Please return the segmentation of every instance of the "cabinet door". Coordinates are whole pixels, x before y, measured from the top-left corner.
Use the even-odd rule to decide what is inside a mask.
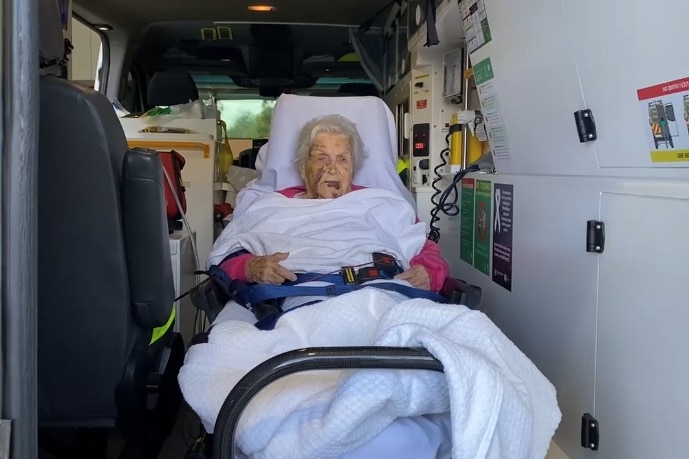
[[[688,50],[688,34],[689,3],[685,0],[665,0],[661,2],[617,0],[565,0],[570,40],[577,64],[587,108],[592,109],[598,130],[598,139],[594,143],[599,164],[602,168],[657,167],[687,167],[689,158],[689,132],[686,118],[689,114],[689,86],[672,88],[671,82],[689,81]],[[661,159],[671,150],[686,160],[666,162],[652,160],[651,150],[661,151],[653,159]],[[664,117],[667,124],[657,122]],[[638,89],[650,88],[640,94]]]
[[[586,175],[598,169],[591,145],[580,143],[573,113],[585,107],[577,70],[567,32],[567,17],[562,2],[547,0],[532,0],[525,2],[510,0],[485,0],[485,8],[491,40],[471,54],[471,61],[478,81],[477,69],[485,68],[486,58],[492,65],[492,76],[484,83],[478,83],[482,110],[494,131],[491,142],[496,150],[495,166],[500,174],[517,174]],[[508,149],[498,147],[507,143]],[[497,128],[501,123],[505,129]]]
[[[689,447],[688,423],[689,405],[689,360],[686,353],[689,348],[689,302],[687,298],[687,257],[689,251],[686,217],[689,213],[689,200],[616,194],[602,194],[602,218],[606,226],[606,242],[604,252],[600,256],[600,266],[595,401],[595,415],[600,423],[600,457],[614,459],[685,458]]]

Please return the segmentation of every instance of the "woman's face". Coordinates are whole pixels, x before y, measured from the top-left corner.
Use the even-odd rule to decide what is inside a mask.
[[[353,173],[353,155],[351,149],[351,144],[347,136],[339,134],[330,134],[320,133],[315,137],[308,157],[302,168],[301,174],[306,186],[306,197],[311,198],[325,199],[336,198],[350,192]]]

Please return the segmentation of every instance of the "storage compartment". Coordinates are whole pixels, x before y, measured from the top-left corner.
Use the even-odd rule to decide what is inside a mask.
[[[568,32],[587,105],[593,112],[599,137],[594,143],[599,167],[689,167],[689,132],[687,122],[689,107],[685,108],[685,100],[689,100],[689,69],[686,58],[688,54],[686,34],[689,3],[685,0],[669,0],[657,5],[647,2],[631,2],[623,0],[566,0]]]
[[[689,213],[689,200],[604,193],[602,197],[601,217],[605,224],[606,240],[604,251],[600,256],[600,265],[595,400],[595,417],[599,421],[601,434],[599,456],[607,458],[674,458],[683,456],[689,449],[689,437],[687,433],[687,415],[689,411],[689,392],[686,387],[689,376],[689,361],[686,356],[689,345],[689,310],[687,298],[687,240],[686,217]]]

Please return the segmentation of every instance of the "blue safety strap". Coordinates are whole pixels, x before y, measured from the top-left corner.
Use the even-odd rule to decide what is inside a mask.
[[[313,273],[298,276],[297,281],[282,285],[262,284],[244,284],[245,288],[235,288],[233,293],[237,301],[246,305],[257,304],[269,300],[281,298],[303,296],[325,296],[332,297],[358,290],[365,287],[373,287],[396,292],[411,298],[421,298],[444,304],[447,300],[438,293],[393,282],[382,282],[360,285],[345,284],[340,275],[325,275]],[[294,284],[306,282],[311,280],[319,280],[333,283],[333,285],[317,286],[303,286]]]
[[[393,282],[381,282],[362,284],[346,284],[341,274],[299,273],[295,281],[286,281],[282,285],[264,284],[252,284],[237,280],[230,279],[224,271],[215,264],[206,272],[227,295],[241,305],[250,309],[255,305],[271,300],[302,296],[323,296],[332,297],[351,292],[367,287],[372,287],[399,293],[409,298],[418,298],[427,299],[439,303],[446,303],[446,299],[438,293]],[[280,311],[268,315],[260,319],[255,325],[258,329],[265,330],[273,329],[278,320],[285,312]],[[300,284],[312,281],[320,281],[332,284],[321,286],[304,286]],[[318,300],[305,303],[289,310],[290,311],[319,302]]]

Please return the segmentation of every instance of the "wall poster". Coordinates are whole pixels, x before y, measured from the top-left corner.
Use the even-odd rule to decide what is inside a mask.
[[[513,185],[509,184],[501,184],[495,183],[493,197],[494,201],[493,232],[492,279],[492,280],[509,291],[512,289],[513,243]]]

